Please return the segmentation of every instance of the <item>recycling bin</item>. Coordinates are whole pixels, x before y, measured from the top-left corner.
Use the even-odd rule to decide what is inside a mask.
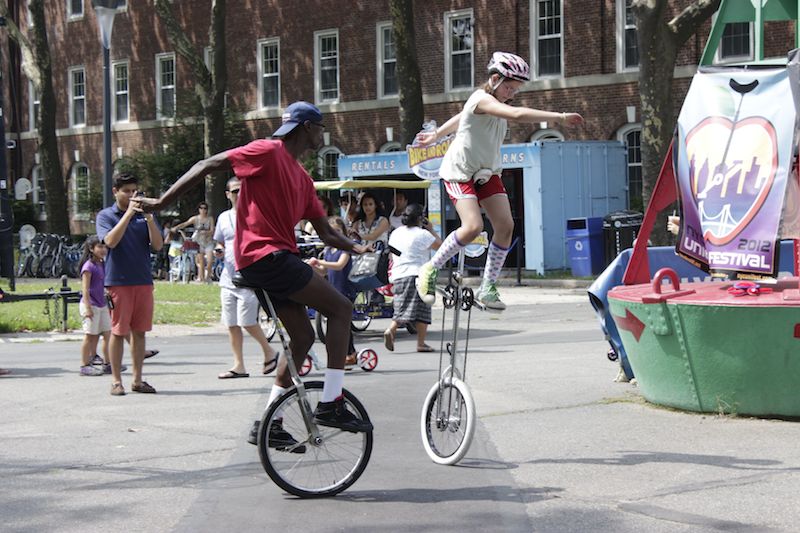
[[[567,219],[566,240],[572,275],[579,277],[586,277],[598,274],[604,269],[603,227],[603,219],[598,217]]]

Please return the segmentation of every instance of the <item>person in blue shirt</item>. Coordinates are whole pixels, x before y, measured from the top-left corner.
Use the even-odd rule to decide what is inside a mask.
[[[105,287],[111,298],[112,335],[109,346],[112,374],[111,395],[118,396],[126,394],[121,379],[122,356],[125,337],[130,334],[133,379],[131,388],[134,392],[155,393],[156,389],[142,379],[142,371],[145,354],[145,334],[152,329],[152,320],[154,305],[150,250],[159,251],[163,245],[162,231],[153,214],[143,212],[138,193],[138,179],[131,173],[115,173],[113,180],[113,191],[115,203],[99,212],[96,219],[97,234],[108,247],[105,269]]]

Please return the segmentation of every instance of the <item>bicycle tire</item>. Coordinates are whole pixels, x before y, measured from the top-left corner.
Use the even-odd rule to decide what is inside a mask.
[[[280,488],[293,495],[303,498],[330,497],[342,492],[355,483],[364,471],[370,459],[373,443],[373,432],[351,433],[332,428],[319,426],[322,442],[318,444],[313,444],[303,421],[297,388],[293,387],[278,398],[265,413],[259,426],[257,444],[262,465],[267,474]],[[276,419],[282,419],[283,428],[299,440],[298,444],[305,446],[305,453],[293,453],[288,449],[269,448],[268,443],[268,429]],[[363,420],[369,420],[366,410],[353,394],[343,388],[343,393],[348,409]],[[312,381],[304,384],[308,398],[309,406],[315,406],[322,393],[323,381]],[[305,434],[303,439],[298,437]]]
[[[454,465],[464,457],[470,446],[475,432],[475,410],[474,401],[467,385],[458,378],[446,378],[432,386],[424,403],[421,415],[421,435],[425,451],[433,462],[443,465]]]
[[[369,326],[371,324],[372,318],[371,316],[365,314],[365,315],[354,316],[351,322],[351,330],[355,332],[362,332],[366,330]]]
[[[268,341],[271,341],[276,333],[277,329],[277,325],[275,321],[263,309],[259,308],[259,323]]]

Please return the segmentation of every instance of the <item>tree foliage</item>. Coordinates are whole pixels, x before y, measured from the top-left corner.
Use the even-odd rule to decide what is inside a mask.
[[[424,118],[424,110],[420,74],[417,56],[413,14],[413,0],[390,0],[390,10],[392,21],[392,32],[396,49],[397,74],[399,94],[399,114],[401,130],[398,140],[402,146],[412,141],[416,133],[420,131]]]

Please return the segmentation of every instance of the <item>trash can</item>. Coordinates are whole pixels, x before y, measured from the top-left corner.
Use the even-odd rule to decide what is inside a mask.
[[[599,217],[591,218],[573,218],[567,220],[566,238],[572,275],[582,277],[592,276],[599,273],[604,269],[603,258],[604,260],[602,239],[603,233],[603,219]]]
[[[605,251],[605,265],[610,264],[622,251],[633,247],[634,242],[640,230],[643,219],[643,214],[639,212],[630,210],[622,210],[609,213],[603,219],[603,236]]]

